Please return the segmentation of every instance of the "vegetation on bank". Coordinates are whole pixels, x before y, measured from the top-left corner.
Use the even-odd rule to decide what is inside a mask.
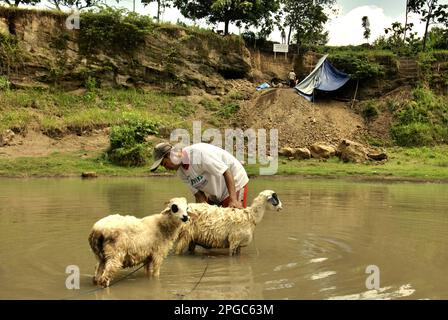
[[[408,147],[419,146],[431,146],[448,143],[448,97],[436,94],[427,88],[417,87],[411,91],[409,98],[401,99],[386,98],[381,100],[371,100],[361,103],[359,110],[367,123],[371,123],[379,116],[383,113],[388,113],[392,117],[391,136],[395,145]],[[384,141],[375,141],[375,145],[383,146],[388,142]]]
[[[70,133],[82,134],[91,132],[93,130],[127,123],[130,118],[134,118],[156,124],[155,127],[178,128],[188,128],[191,124],[190,118],[194,117],[199,113],[206,113],[212,122],[219,123],[231,117],[237,110],[242,96],[235,92],[231,92],[225,97],[218,100],[214,97],[204,97],[198,102],[192,101],[187,97],[180,97],[158,91],[130,89],[99,89],[92,86],[72,92],[64,92],[55,88],[47,90],[10,90],[5,77],[0,77],[0,131],[10,129],[17,133],[26,133],[29,127],[40,130],[49,137],[57,138]]]
[[[387,149],[389,156],[389,161],[384,164],[358,164],[344,163],[335,158],[324,161],[315,160],[291,161],[284,159],[279,159],[279,167],[276,175],[293,175],[323,177],[358,178],[401,180],[405,179],[421,181],[448,181],[448,145],[435,147],[407,148],[396,147]],[[46,157],[25,157],[13,159],[0,158],[0,177],[80,177],[82,172],[95,171],[100,177],[123,176],[149,176],[153,175],[149,170],[149,165],[141,167],[124,167],[112,164],[104,159],[101,153],[94,157],[87,158],[83,157],[85,151],[81,150],[79,152],[67,154],[56,153]],[[259,176],[259,165],[247,165],[246,170],[250,176]],[[156,174],[173,174],[166,172],[163,168],[159,168]]]
[[[58,139],[68,134],[87,135],[98,129],[110,128],[110,149],[104,153],[104,161],[125,166],[143,166],[151,160],[151,154],[152,144],[144,139],[149,135],[167,137],[174,128],[190,129],[193,119],[203,119],[202,127],[206,128],[210,126],[219,127],[228,122],[239,109],[239,105],[244,96],[237,92],[231,92],[225,97],[218,99],[214,97],[202,97],[199,101],[151,90],[144,91],[133,89],[102,89],[96,88],[95,79],[89,79],[85,88],[74,92],[63,92],[54,88],[47,90],[11,90],[6,78],[0,76],[0,134],[9,129],[17,134],[26,135],[28,130],[38,130],[51,138]]]
[[[44,90],[6,90],[0,91],[0,130],[10,129],[17,133],[26,133],[29,127],[39,129],[49,137],[56,138],[72,133],[83,134],[99,129],[125,123],[128,117],[135,117],[157,123],[161,126],[182,123],[184,119],[171,107],[181,103],[180,99],[167,94],[156,92],[147,92],[143,93],[136,90],[99,90],[91,88],[85,91],[73,92],[62,92],[56,89]]]

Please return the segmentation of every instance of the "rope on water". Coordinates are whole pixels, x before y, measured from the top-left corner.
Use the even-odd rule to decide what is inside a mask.
[[[85,295],[89,294],[106,289],[107,288],[101,287],[99,288],[91,289],[69,297],[61,299],[62,300],[67,300],[71,299]],[[123,277],[113,282],[108,286],[111,287],[124,280],[132,275],[144,267],[149,262],[146,262],[139,267],[133,271],[129,273]]]
[[[198,281],[197,281],[195,285],[191,290],[191,291],[185,294],[177,294],[177,296],[180,296],[182,301],[185,297],[193,292],[198,286],[201,282],[208,268],[209,263],[209,259],[207,257],[207,263],[201,276]]]

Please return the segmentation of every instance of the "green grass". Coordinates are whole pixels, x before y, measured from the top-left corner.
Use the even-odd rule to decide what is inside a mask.
[[[222,120],[228,119],[239,110],[240,101],[244,97],[236,92],[230,92],[223,101],[205,98],[196,103],[192,103],[188,98],[169,94],[157,91],[142,91],[134,89],[94,89],[83,92],[64,92],[55,88],[47,90],[10,90],[0,91],[0,130],[13,129],[17,132],[26,130],[27,126],[32,126],[51,136],[59,136],[69,133],[80,133],[110,126],[122,124],[125,120],[126,114],[132,114],[137,118],[145,119],[158,122],[167,127],[176,128],[188,128],[189,123],[188,119],[197,114],[198,109],[205,111],[205,118],[212,125],[221,123]]]
[[[136,90],[121,89],[117,90],[96,90],[79,95],[53,90],[46,91],[38,90],[14,90],[0,91],[0,130],[17,128],[24,129],[33,122],[44,132],[55,129],[64,132],[68,130],[76,132],[101,127],[109,126],[123,123],[125,116],[130,113],[134,114],[138,118],[154,120],[167,125],[174,124],[182,126],[183,118],[194,113],[195,107],[181,97],[175,97],[167,94],[156,92],[140,92]]]
[[[44,157],[25,157],[14,159],[0,159],[0,176],[15,177],[59,177],[80,176],[82,172],[93,171],[103,176],[143,176],[149,174],[149,167],[142,167],[130,168],[113,165],[105,161],[101,160],[101,157],[95,158],[80,158],[84,152],[78,153],[64,154],[57,153]]]
[[[362,164],[344,163],[337,158],[333,158],[326,161],[320,161],[315,159],[300,161],[287,161],[285,165],[281,162],[285,159],[280,160],[278,171],[278,175],[306,175],[317,176],[340,177],[370,177],[397,179],[418,179],[431,181],[432,180],[444,180],[448,181],[448,146],[444,145],[430,148],[426,147],[418,148],[400,148],[398,147],[386,149],[389,156],[389,161],[384,164]],[[254,165],[247,166],[247,172],[252,175],[258,175],[260,166]]]
[[[406,101],[394,115],[396,120],[391,132],[398,145],[405,146],[415,146],[434,145],[448,141],[448,102],[447,97],[439,96],[427,89],[418,88],[413,90],[412,94],[413,96],[411,101]]]
[[[328,177],[403,180],[420,181],[441,181],[448,182],[448,146],[444,145],[431,148],[426,147],[418,148],[401,148],[397,147],[386,149],[390,160],[384,164],[360,164],[344,163],[335,157],[324,162],[315,159],[299,161],[288,161],[283,165],[284,159],[280,159],[277,175],[292,175],[322,177]],[[0,176],[7,177],[49,177],[80,176],[83,171],[95,171],[101,176],[150,176],[149,166],[130,168],[122,167],[111,164],[103,159],[100,154],[89,158],[82,157],[84,150],[76,153],[65,154],[55,153],[46,157],[25,157],[13,159],[0,159]],[[259,165],[248,165],[246,169],[249,175],[259,175]],[[166,173],[163,168],[159,168],[157,174]]]
[[[3,131],[7,129],[11,129],[17,132],[25,132],[28,125],[31,121],[33,117],[32,113],[27,110],[23,111],[19,110],[0,111],[0,131]]]

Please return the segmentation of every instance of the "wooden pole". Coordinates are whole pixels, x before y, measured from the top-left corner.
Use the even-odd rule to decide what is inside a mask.
[[[352,110],[356,99],[357,94],[359,85],[359,79],[357,79],[356,89],[355,92],[351,107]]]

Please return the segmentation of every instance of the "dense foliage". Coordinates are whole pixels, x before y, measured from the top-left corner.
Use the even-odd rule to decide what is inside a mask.
[[[412,99],[404,103],[400,109],[395,113],[396,123],[392,128],[392,134],[398,145],[405,146],[414,146],[433,145],[439,143],[448,143],[448,100],[444,97],[436,96],[432,91],[421,88],[413,90]]]
[[[112,163],[123,166],[141,166],[146,164],[150,157],[151,151],[151,146],[146,142],[145,138],[149,135],[154,135],[158,133],[159,124],[148,120],[144,120],[130,116],[126,120],[124,124],[112,127],[110,134],[110,148],[107,153],[108,158]]]
[[[103,7],[98,11],[91,10],[81,14],[79,41],[79,45],[81,52],[85,54],[94,53],[99,49],[117,52],[129,53],[135,50],[140,44],[144,43],[145,36],[153,29],[153,23],[151,18],[128,11],[124,9],[115,9],[108,7]]]

